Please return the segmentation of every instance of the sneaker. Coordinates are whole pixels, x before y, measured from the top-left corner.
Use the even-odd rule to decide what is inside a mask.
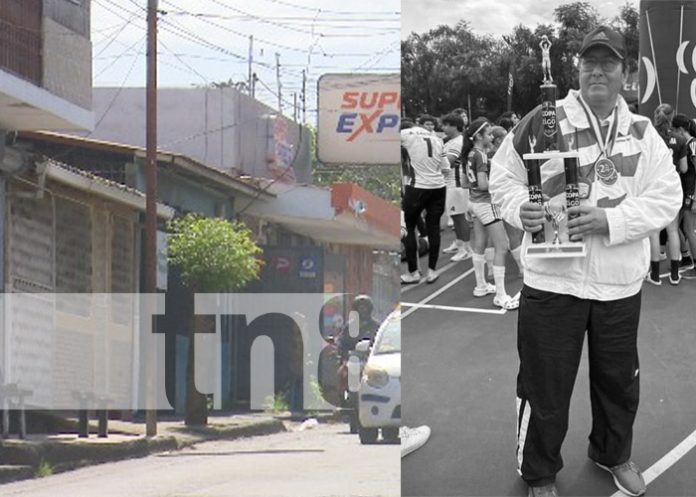
[[[473,295],[476,297],[482,297],[491,294],[495,294],[496,290],[495,286],[489,283],[486,283],[486,286],[482,287],[475,287],[473,291]]]
[[[679,273],[684,272],[689,270],[694,269],[694,263],[691,257],[690,256],[686,256],[681,258],[681,260],[679,264]]]
[[[399,434],[401,442],[401,458],[413,452],[424,445],[430,437],[431,433],[430,427],[424,425],[414,428],[412,428],[405,426],[400,427]]]
[[[496,295],[493,300],[494,305],[506,310],[514,310],[519,308],[519,301],[508,295],[500,296]]]
[[[669,283],[675,286],[679,284],[681,280],[681,275],[679,274],[677,274],[677,278],[675,279],[674,280],[671,274],[669,276]]]
[[[472,257],[472,253],[469,251],[465,249],[459,249],[455,255],[449,260],[452,262],[457,262],[461,261],[466,260]]]
[[[659,277],[659,275],[657,280],[653,279],[650,273],[648,273],[645,278],[646,281],[651,284],[656,286],[660,286],[661,285],[661,281]]]
[[[429,269],[426,278],[426,282],[427,284],[431,284],[435,282],[439,277],[439,273],[435,270]]]
[[[684,279],[690,280],[692,279],[696,279],[696,269],[690,269],[681,274],[681,277]]]
[[[631,460],[627,462],[613,467],[605,466],[597,462],[594,463],[599,467],[611,473],[615,483],[619,490],[630,496],[635,497],[643,495],[646,491],[646,485],[640,470]]]
[[[528,492],[528,497],[558,497],[558,493],[556,487],[554,483],[547,485],[538,487],[534,487],[530,486]]]
[[[401,283],[404,284],[415,284],[420,282],[421,277],[420,272],[416,270],[414,272],[401,275]]]
[[[448,254],[456,254],[459,249],[459,247],[456,242],[457,241],[453,241],[450,245],[442,250],[443,253]]]

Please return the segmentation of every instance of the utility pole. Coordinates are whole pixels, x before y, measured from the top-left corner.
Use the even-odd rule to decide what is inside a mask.
[[[297,102],[297,92],[293,92],[293,119],[296,123],[298,119]]]
[[[151,294],[156,293],[157,221],[156,205],[158,188],[157,183],[157,22],[158,0],[148,0],[147,23],[147,78],[146,101],[146,213],[145,232],[145,253],[146,293]],[[147,357],[146,372],[146,436],[151,437],[157,436],[157,412],[154,404],[156,397],[153,378],[157,371],[157,365],[152,362],[156,357],[156,353]],[[156,326],[153,322],[153,333]]]
[[[302,115],[302,124],[306,124],[306,70],[302,69],[302,86],[301,95]]]
[[[249,46],[248,69],[248,82],[249,92],[250,96],[253,96],[254,75],[253,72],[253,35],[249,35]]]
[[[282,86],[280,76],[280,54],[276,52],[275,54],[276,58],[276,71],[277,83],[278,105],[279,114],[283,115],[282,104]]]

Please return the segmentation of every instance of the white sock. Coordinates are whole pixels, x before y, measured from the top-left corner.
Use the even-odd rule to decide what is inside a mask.
[[[487,247],[484,252],[486,264],[488,265],[488,275],[490,276],[492,273],[493,262],[495,253],[495,251],[494,247]]]
[[[523,269],[521,261],[521,246],[518,246],[517,248],[510,250],[511,254],[513,257],[517,265],[520,272],[521,274],[523,271]]]
[[[466,250],[468,252],[472,252],[471,246],[469,241],[462,241],[462,249]]]
[[[455,244],[457,248],[457,249],[461,250],[464,245],[464,241],[457,239],[455,240]]]
[[[505,266],[493,266],[494,281],[496,288],[496,296],[501,297],[506,296],[505,283]]]
[[[477,287],[482,288],[486,286],[485,273],[485,258],[483,254],[473,253],[472,257],[473,265],[475,273]]]

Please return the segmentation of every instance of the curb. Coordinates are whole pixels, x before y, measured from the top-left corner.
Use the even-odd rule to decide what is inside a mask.
[[[129,459],[146,457],[151,454],[177,450],[211,440],[230,440],[249,437],[268,435],[286,431],[285,425],[277,418],[254,423],[235,425],[212,425],[196,428],[183,427],[174,434],[161,435],[153,438],[140,437],[132,441],[110,442],[106,441],[98,444],[57,442],[46,441],[32,442],[9,440],[0,442],[0,458],[7,466],[0,466],[0,484],[33,477],[37,469],[43,463],[49,464],[53,473],[63,472],[87,466]]]

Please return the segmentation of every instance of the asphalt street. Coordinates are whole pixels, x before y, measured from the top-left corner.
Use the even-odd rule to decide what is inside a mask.
[[[156,455],[150,457],[100,465],[39,479],[24,481],[0,486],[0,494],[4,497],[253,497],[400,496],[400,454],[398,445],[361,445],[357,435],[350,435],[346,424],[321,424],[311,429],[230,441],[220,441],[201,443],[190,449]],[[297,430],[300,424],[295,424],[292,428]]]
[[[403,423],[409,425],[429,424],[433,430],[430,442],[402,461],[402,496],[526,496],[526,487],[516,472],[516,427],[515,386],[518,364],[516,345],[516,311],[499,311],[492,304],[492,296],[474,299],[472,292],[475,282],[470,260],[451,265],[444,255],[438,266],[446,269],[436,284],[402,288],[403,322]],[[639,339],[641,367],[641,401],[634,431],[633,458],[645,471],[649,496],[696,496],[696,431],[694,365],[696,354],[696,280],[684,281],[677,287],[670,286],[665,278],[661,287],[644,284]],[[586,456],[591,420],[590,415],[588,369],[585,356],[581,364],[571,406],[570,425],[562,453],[566,465],[557,480],[560,496],[611,496],[617,492],[609,475],[595,467]],[[522,279],[514,276],[514,263],[509,257],[506,286],[510,295],[522,287]],[[447,246],[453,237],[447,229],[443,246]]]

